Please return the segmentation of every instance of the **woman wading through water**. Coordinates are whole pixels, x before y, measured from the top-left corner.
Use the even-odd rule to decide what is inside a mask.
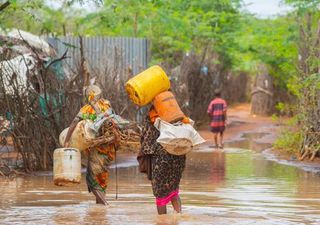
[[[102,204],[107,205],[107,202],[105,198],[105,191],[107,187],[108,183],[109,172],[108,171],[110,163],[114,160],[115,156],[115,144],[102,144],[96,147],[87,149],[88,155],[88,164],[87,169],[86,180],[89,192],[91,192],[95,195],[97,204]],[[92,85],[87,88],[85,93],[88,103],[80,109],[80,111],[75,118],[71,124],[66,137],[64,146],[69,148],[69,141],[77,125],[81,120],[88,119],[94,122],[104,117],[109,115],[112,110],[110,103],[108,100],[101,98],[101,90],[97,85]]]
[[[160,134],[160,133],[154,126],[150,119],[148,114],[144,121],[141,137],[141,150],[138,156],[138,160],[140,163],[143,158],[149,161],[149,162],[144,161],[146,171],[148,175],[148,179],[151,180],[152,187],[154,196],[156,197],[156,202],[158,214],[167,214],[167,209],[166,205],[170,202],[177,213],[181,213],[181,201],[179,195],[179,185],[183,171],[185,167],[186,156],[184,155],[179,156],[170,154],[156,141]]]

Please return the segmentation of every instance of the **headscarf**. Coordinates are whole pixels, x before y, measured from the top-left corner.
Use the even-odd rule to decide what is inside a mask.
[[[95,85],[91,85],[87,87],[85,93],[87,99],[89,103],[93,103],[98,101],[101,97],[102,92],[99,86]]]

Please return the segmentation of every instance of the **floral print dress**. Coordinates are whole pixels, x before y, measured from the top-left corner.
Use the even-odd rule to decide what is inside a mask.
[[[115,145],[110,145],[104,144],[87,150],[88,156],[88,162],[87,169],[86,180],[88,187],[89,192],[96,190],[103,192],[105,192],[108,184],[109,172],[109,166],[115,157]],[[99,99],[94,105],[88,104],[82,107],[79,112],[77,116],[80,119],[88,119],[94,121],[96,120],[99,114],[103,114],[107,112],[107,110],[111,108],[110,102],[104,99]]]

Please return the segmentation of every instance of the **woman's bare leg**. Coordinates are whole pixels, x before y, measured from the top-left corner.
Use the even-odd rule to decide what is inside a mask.
[[[167,213],[167,209],[165,204],[164,206],[157,206],[157,210],[159,215],[166,214]]]
[[[93,191],[92,189],[92,193],[95,195],[96,199],[96,204],[99,204],[108,205],[108,204],[105,198],[105,193],[102,192],[98,190],[94,189]]]
[[[218,133],[213,133],[215,146],[216,148],[218,145]]]
[[[223,132],[220,132],[220,136],[219,140],[220,138],[219,143],[219,147],[220,145],[222,149],[223,145]]]
[[[178,194],[177,196],[173,197],[171,201],[172,205],[174,209],[177,213],[181,213],[181,200]]]

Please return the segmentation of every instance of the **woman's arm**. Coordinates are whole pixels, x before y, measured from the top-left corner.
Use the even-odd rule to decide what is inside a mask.
[[[70,142],[69,144],[69,142],[72,135],[77,125],[80,120],[79,116],[78,118],[77,116],[72,122],[69,127],[65,140],[64,145],[64,147],[69,147]]]
[[[223,113],[225,122],[227,123],[227,105],[225,101],[224,100]]]
[[[210,121],[212,119],[213,109],[212,104],[212,100],[208,106],[207,113],[209,117]]]

